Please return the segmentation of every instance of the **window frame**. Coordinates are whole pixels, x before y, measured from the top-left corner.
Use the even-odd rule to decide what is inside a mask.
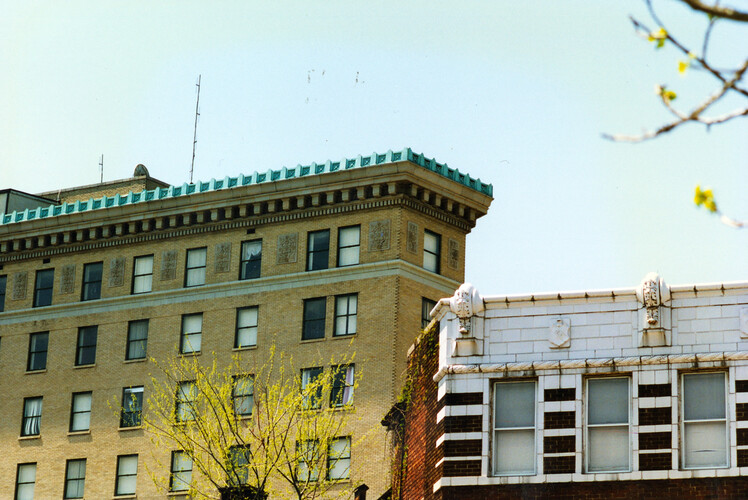
[[[194,402],[197,397],[197,388],[196,383],[193,379],[189,381],[182,381],[178,382],[175,398],[175,422],[180,423],[193,421],[196,417],[195,413]],[[189,387],[190,389],[189,394],[184,391],[183,387]],[[192,399],[179,397],[181,395],[192,396]],[[186,416],[190,418],[185,418]]]
[[[7,284],[7,275],[0,275],[0,313],[4,312]]]
[[[122,401],[119,426],[121,429],[128,428],[138,428],[142,426],[142,417],[144,394],[144,386],[132,386],[128,387],[124,387],[122,393]]]
[[[421,307],[421,329],[424,330],[428,325],[431,321],[430,315],[430,311],[436,306],[437,302],[422,296]]]
[[[349,364],[337,365],[331,366],[332,374],[332,381],[330,393],[330,399],[329,404],[330,408],[344,408],[353,406],[355,383],[355,364],[349,363]],[[347,398],[346,395],[346,390],[349,390]],[[351,380],[349,382],[349,372]],[[343,374],[342,378],[338,375]]]
[[[184,284],[184,288],[188,288],[206,285],[207,269],[207,247],[197,247],[186,250]],[[203,265],[190,267],[190,254],[195,253],[200,251],[204,252],[205,257]],[[195,272],[202,275],[202,279],[201,283],[189,284],[191,275]]]
[[[239,280],[247,280],[260,278],[262,273],[262,239],[254,239],[241,242],[240,250]],[[245,258],[245,246],[248,246],[252,244],[259,244],[260,250],[259,254],[250,254],[249,258]],[[256,273],[249,271],[253,271],[255,265],[257,266]],[[252,263],[257,262],[257,265]]]
[[[27,360],[27,372],[37,372],[46,370],[47,359],[49,348],[49,331],[44,332],[34,332],[29,335],[29,344]],[[43,350],[32,350],[32,347],[35,347],[36,343],[33,339],[38,337],[44,336],[46,340],[46,348]],[[36,360],[38,355],[40,357],[43,352],[43,362],[41,367],[34,368],[31,362]]]
[[[352,293],[350,294],[335,295],[334,327],[333,330],[333,337],[342,337],[356,335],[357,331],[358,293]],[[340,318],[345,318],[345,326],[343,334],[339,332],[339,326],[338,322]],[[340,315],[340,301],[345,298],[345,312]],[[353,304],[355,311],[351,314],[351,298],[353,298]],[[353,324],[353,331],[349,332],[351,321]]]
[[[149,329],[149,319],[141,319],[139,320],[132,320],[128,322],[128,326],[125,359],[127,361],[147,359],[147,345]],[[145,324],[145,337],[134,339],[133,336],[133,326],[138,324]],[[131,347],[140,341],[144,344],[143,351],[143,356],[137,357],[131,355]]]
[[[615,376],[592,376],[584,378],[584,410],[583,414],[584,468],[585,473],[590,474],[619,473],[633,472],[633,448],[632,444],[633,416],[633,397],[632,386],[633,382],[631,377],[627,375],[617,375]],[[615,379],[625,379],[627,382],[627,398],[626,402],[627,412],[627,422],[623,422],[600,424],[590,424],[590,412],[593,402],[590,402],[590,390],[589,385],[590,381],[605,380],[612,380]],[[628,442],[627,467],[619,469],[603,469],[595,470],[591,469],[590,462],[592,455],[590,448],[591,443],[589,435],[589,429],[604,429],[623,428],[626,427]]]
[[[133,267],[132,276],[131,293],[132,295],[148,293],[152,292],[153,288],[153,278],[154,256],[153,254],[146,254],[148,255],[135,256],[133,259]],[[137,274],[138,262],[141,258],[144,261],[149,258],[150,262],[150,272],[139,274]],[[147,289],[143,289],[142,291],[136,291],[136,283],[140,283],[139,278],[145,279],[146,276],[150,279],[146,280],[148,284]]]
[[[304,483],[318,482],[320,478],[322,465],[325,457],[322,453],[319,439],[305,439],[296,441],[296,454],[298,458],[296,466],[296,475],[298,479]],[[302,477],[302,464],[306,470],[306,476]]]
[[[180,492],[189,491],[192,480],[193,462],[192,458],[188,456],[184,450],[173,450],[171,453],[171,459],[169,483],[169,492]],[[175,470],[176,460],[178,456],[186,457],[189,462],[189,469],[184,468],[184,469]],[[187,471],[188,473],[186,482],[183,478],[178,479],[181,483],[186,485],[186,487],[178,489],[175,488],[175,478],[179,475],[184,475]],[[182,463],[185,463],[183,459]]]
[[[98,262],[93,262],[84,264],[81,291],[81,301],[87,301],[100,299],[101,295],[103,278],[103,261]],[[99,276],[98,280],[87,280],[87,271],[91,269],[94,265],[99,267]],[[96,284],[98,282],[98,291],[95,296],[91,296],[89,287]]]
[[[182,316],[180,334],[180,355],[195,355],[201,353],[202,341],[203,317],[203,312],[197,313],[183,314]],[[185,320],[191,317],[200,317],[200,330],[193,332],[185,332]],[[195,335],[199,340],[197,349],[194,349],[190,338]],[[187,346],[192,350],[185,350],[185,341],[189,342]]]
[[[115,496],[135,495],[137,491],[137,481],[139,461],[139,455],[136,454],[117,455],[117,462],[115,474]],[[135,472],[124,474],[120,472],[122,461],[125,459],[131,459],[135,457]],[[132,491],[120,491],[121,486],[121,480],[132,477],[135,477],[134,483],[134,487]]]
[[[347,267],[360,264],[360,254],[361,232],[361,225],[352,225],[338,228],[337,252],[336,261],[336,267]],[[357,243],[354,245],[342,245],[342,233],[345,231],[349,231],[354,229],[357,230]],[[352,249],[355,248],[356,252],[355,262],[348,264],[341,264],[341,255],[346,253],[346,250]]]
[[[41,435],[41,421],[43,413],[43,396],[33,396],[31,397],[27,397],[23,399],[23,407],[21,431],[20,437],[36,437]],[[39,413],[34,415],[27,415],[27,405],[33,401],[39,401]],[[33,430],[26,431],[27,427],[31,427]],[[35,420],[36,433],[33,429]]]
[[[310,231],[307,234],[306,271],[324,270],[329,269],[330,230],[331,229],[322,229],[324,230]],[[324,233],[327,233],[327,244],[325,248],[315,248],[312,243],[315,235],[320,235]],[[317,254],[321,255],[325,254],[324,265],[322,257],[319,258],[319,265],[324,267],[317,267],[315,264]]]
[[[538,473],[538,397],[538,379],[518,379],[516,380],[492,380],[491,410],[490,421],[491,436],[491,448],[490,452],[492,467],[491,475],[496,477],[517,476],[530,476]],[[533,410],[533,426],[497,427],[496,422],[496,410],[498,402],[498,395],[497,386],[501,384],[523,384],[533,383],[533,399],[534,403]],[[533,448],[532,452],[533,460],[533,467],[532,471],[518,471],[500,472],[497,468],[498,439],[497,438],[498,432],[515,432],[528,431],[533,430]]]
[[[86,458],[80,459],[69,459],[66,461],[64,490],[63,499],[79,499],[84,498],[86,471]],[[82,461],[83,468],[83,472],[82,476],[72,477],[70,475],[70,466],[75,462],[79,463],[78,472],[80,475],[80,464]],[[71,482],[76,482],[76,486],[80,481],[82,484],[82,490],[78,496],[71,495],[70,490]]]
[[[352,445],[350,436],[342,436],[338,437],[335,437],[330,440],[328,444],[327,457],[327,471],[326,476],[328,481],[344,481],[350,479],[351,466],[352,462]],[[338,456],[333,459],[332,447],[335,442],[345,440],[347,443],[348,456]],[[346,475],[343,477],[337,477],[333,478],[330,474],[333,467],[341,460],[346,460],[348,464],[346,471]]]
[[[312,395],[312,401],[310,402],[308,395],[304,395],[307,387],[310,383],[314,383],[318,378],[323,376],[324,368],[320,366],[314,367],[302,368],[301,373],[300,384],[301,392],[304,397],[303,406],[304,409],[315,410],[321,409],[323,398],[323,387],[318,385],[314,395]],[[304,376],[309,373],[308,377]]]
[[[95,365],[96,359],[96,354],[98,331],[98,325],[89,325],[91,326],[79,327],[78,330],[78,334],[76,346],[75,366],[90,366]],[[93,359],[89,362],[85,362],[84,355],[92,350],[93,352]],[[89,343],[92,338],[88,337],[88,343],[83,343],[86,338],[86,334],[92,331],[93,333],[93,343]]]
[[[730,440],[730,414],[729,381],[728,372],[724,371],[715,370],[713,371],[683,372],[679,373],[680,390],[679,399],[679,430],[681,438],[680,463],[682,470],[697,470],[720,469],[729,468],[731,455]],[[709,375],[722,374],[724,382],[724,392],[723,392],[725,404],[724,411],[724,418],[718,419],[698,419],[686,420],[686,377],[693,376]],[[688,441],[686,437],[686,425],[696,423],[708,423],[711,422],[724,422],[725,432],[724,431],[725,459],[724,465],[711,465],[694,467],[686,465],[688,445]]]
[[[439,275],[441,271],[441,234],[425,229],[424,229],[423,252],[423,268],[428,271]],[[436,249],[435,253],[427,249],[427,237],[432,237],[435,239]],[[435,269],[428,267],[426,262],[427,254],[435,258]]]
[[[32,307],[44,307],[52,305],[53,301],[54,277],[54,268],[37,270],[35,276],[35,281],[33,301]],[[47,273],[51,274],[49,286],[41,287],[40,282]],[[41,301],[39,297],[46,297],[46,295],[41,295],[42,292],[48,292],[48,299]]]
[[[232,464],[232,472],[236,473],[236,478],[234,478],[229,475],[227,482],[229,486],[236,487],[247,485],[249,482],[249,468],[248,466],[251,460],[251,454],[250,447],[247,443],[243,445],[234,445],[229,448],[229,458]],[[238,462],[236,458],[243,458],[244,460]]]
[[[309,340],[315,340],[324,339],[326,336],[326,323],[327,301],[327,297],[314,297],[312,298],[304,299],[303,304],[302,341]],[[307,317],[312,314],[307,312],[308,311],[314,303],[324,304],[322,317]],[[316,330],[313,326],[320,322],[322,323],[321,336],[313,332]]]
[[[19,495],[21,486],[32,484],[32,496],[34,491],[36,482],[37,462],[29,462],[27,463],[21,463],[17,464],[17,468],[15,485],[14,498],[15,500],[19,500],[21,498]],[[29,467],[33,465],[33,473],[34,477],[33,481],[29,482],[20,482],[21,476],[21,469],[25,467]]]
[[[85,432],[90,431],[90,422],[92,410],[92,391],[84,391],[82,392],[73,392],[71,400],[71,406],[69,428],[69,432]],[[83,411],[76,411],[76,398],[89,395],[88,409]],[[83,414],[88,414],[88,425],[84,428],[75,428],[76,417]]]
[[[259,306],[249,306],[237,308],[236,313],[235,328],[234,349],[241,349],[255,347],[257,346],[257,342],[259,318]],[[255,310],[255,321],[254,325],[240,326],[240,317],[244,311],[250,311]],[[254,336],[254,343],[240,344],[240,339],[243,332],[248,332],[249,337]]]
[[[232,397],[232,405],[234,410],[234,414],[239,418],[244,418],[252,415],[254,408],[254,377],[251,373],[244,375],[233,376]],[[240,380],[246,380],[250,383],[241,386],[243,387],[249,387],[249,391],[245,393],[237,393],[237,390],[240,386]],[[238,408],[243,407],[246,400],[249,400],[249,411],[243,413],[237,410]]]

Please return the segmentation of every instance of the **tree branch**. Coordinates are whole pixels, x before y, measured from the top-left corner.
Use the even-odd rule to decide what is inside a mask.
[[[680,0],[681,2],[686,4],[694,10],[705,13],[711,16],[741,22],[748,22],[748,12],[743,12],[727,7],[722,7],[715,4],[713,5],[707,5],[698,0]]]

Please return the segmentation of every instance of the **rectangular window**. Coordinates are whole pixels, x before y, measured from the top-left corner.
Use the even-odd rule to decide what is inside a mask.
[[[89,326],[79,328],[78,335],[75,366],[91,365],[95,363],[96,356],[97,336],[98,326]]]
[[[0,276],[0,312],[4,312],[4,307],[6,294],[7,276],[3,275],[4,276]]]
[[[189,490],[191,481],[192,469],[192,459],[183,451],[173,451],[171,457],[171,469],[169,490],[173,492],[176,491],[184,491]]]
[[[141,425],[142,417],[142,412],[144,389],[143,386],[123,388],[122,405],[120,424],[120,428],[137,427]]]
[[[185,287],[191,287],[205,285],[207,253],[207,247],[200,248],[187,250],[185,277]]]
[[[81,301],[100,299],[101,295],[101,289],[103,270],[103,262],[84,264],[82,291]]]
[[[325,337],[326,303],[326,297],[325,297],[304,300],[303,315],[303,323],[302,340],[320,339]]]
[[[77,459],[75,460],[67,460],[65,482],[64,499],[78,499],[84,497],[84,492],[86,469],[86,459]]]
[[[144,359],[146,357],[147,347],[147,343],[149,323],[148,319],[140,320],[130,321],[128,325],[127,345],[126,354],[126,360]]]
[[[354,365],[341,365],[332,367],[333,373],[332,389],[330,395],[330,407],[340,407],[353,404],[354,376]]]
[[[536,428],[535,424],[536,406],[536,381],[524,381],[522,382],[498,382],[494,384],[494,413],[493,436],[494,440],[493,461],[495,474],[502,475],[534,474],[536,469]]]
[[[200,352],[201,348],[202,313],[197,314],[183,315],[182,318],[182,324],[180,344],[180,353],[184,354]]]
[[[323,367],[313,367],[311,368],[306,368],[301,370],[301,390],[304,400],[304,408],[311,409],[317,409],[321,408],[323,387],[320,378],[323,372]]]
[[[151,292],[152,288],[153,260],[153,255],[134,257],[133,274],[132,294],[137,294]]]
[[[296,444],[298,460],[297,469],[297,476],[299,481],[303,483],[308,482],[314,482],[319,480],[321,465],[324,457],[321,453],[321,448],[318,439],[298,441]]]
[[[307,271],[328,269],[329,265],[329,230],[323,230],[308,233],[307,250]]]
[[[599,378],[587,379],[586,404],[586,456],[588,472],[618,472],[631,470],[630,459],[630,409],[631,403],[629,378],[625,377]]]
[[[136,492],[136,487],[138,463],[138,454],[132,455],[122,455],[117,457],[117,467],[115,487],[115,495],[134,495]]]
[[[344,295],[336,296],[335,309],[335,321],[334,336],[354,335],[357,330],[357,294]]]
[[[235,339],[234,347],[237,348],[256,346],[257,342],[258,322],[258,306],[237,309]]]
[[[48,346],[48,332],[40,332],[30,334],[28,359],[27,362],[27,371],[34,371],[46,369],[46,365]]]
[[[178,384],[176,396],[175,417],[177,422],[182,422],[194,420],[195,416],[195,410],[194,406],[197,396],[197,388],[194,381],[185,381]]]
[[[328,463],[327,478],[332,481],[339,480],[348,479],[350,475],[351,455],[351,441],[350,437],[339,437],[331,440],[329,444],[328,453]]]
[[[338,267],[349,266],[359,264],[360,240],[360,226],[353,226],[349,227],[339,228],[338,233],[338,248],[337,263]]]
[[[262,240],[254,240],[243,242],[241,247],[240,270],[240,280],[259,278],[261,274]]]
[[[28,464],[19,464],[17,468],[16,489],[15,500],[34,500],[34,492],[36,472],[36,463],[30,463]]]
[[[87,431],[90,427],[90,423],[92,403],[92,392],[81,392],[79,393],[73,393],[72,397],[70,425],[69,430],[73,432]]]
[[[422,298],[421,324],[421,328],[424,329],[427,327],[431,320],[430,311],[436,306],[436,302],[432,300],[426,298]]]
[[[245,445],[241,446],[234,446],[230,447],[229,452],[230,463],[231,467],[229,473],[229,485],[234,486],[247,485],[249,478],[249,465],[251,458],[249,445]]]
[[[37,307],[48,306],[52,304],[53,287],[54,279],[54,269],[48,269],[44,270],[40,270],[36,272],[35,289],[34,296],[33,307]]]
[[[423,267],[427,270],[436,273],[440,272],[441,237],[442,236],[427,230],[425,230],[424,237],[424,244]]]
[[[24,404],[22,422],[21,436],[35,436],[40,434],[40,428],[42,412],[42,397],[24,398]]]
[[[252,414],[253,406],[253,399],[254,379],[250,374],[246,376],[238,376],[234,378],[234,385],[232,395],[234,410],[237,416],[247,416]]]
[[[710,373],[682,374],[682,406],[681,410],[682,420],[681,434],[683,438],[683,468],[688,469],[723,467],[728,467],[729,441],[727,419],[727,381],[725,373],[714,372]]]

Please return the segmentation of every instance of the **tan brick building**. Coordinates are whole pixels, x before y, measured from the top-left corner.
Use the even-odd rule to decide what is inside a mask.
[[[465,237],[491,203],[492,187],[407,149],[399,151],[172,187],[151,177],[140,166],[132,179],[41,194],[41,198],[10,190],[0,191],[0,255],[0,437],[3,452],[0,458],[0,498],[82,498],[160,498],[146,471],[158,456],[167,464],[171,450],[153,450],[142,429],[121,420],[111,405],[148,390],[149,358],[168,359],[190,351],[228,361],[235,354],[248,361],[264,359],[273,344],[292,356],[300,371],[337,352],[355,351],[355,370],[363,374],[352,410],[351,437],[375,428],[369,439],[351,450],[349,478],[340,480],[339,490],[363,481],[375,499],[390,486],[385,434],[379,423],[399,393],[408,349],[421,328],[424,307],[452,292],[464,279]]]

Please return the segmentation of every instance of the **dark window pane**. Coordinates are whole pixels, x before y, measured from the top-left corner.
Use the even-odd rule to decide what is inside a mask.
[[[7,276],[0,276],[0,312],[4,312],[5,296],[6,294]]]
[[[328,268],[329,258],[329,230],[324,230],[308,233],[307,262],[307,270],[319,270]]]
[[[84,267],[83,288],[82,293],[82,300],[92,300],[100,298],[101,294],[101,287],[103,263],[99,262],[99,263],[86,264]]]
[[[46,368],[46,364],[48,345],[48,332],[43,332],[41,333],[35,333],[30,335],[29,353],[27,367],[28,371],[42,370]]]
[[[79,329],[76,359],[76,366],[95,364],[97,337],[97,326],[91,326],[89,327],[84,327]]]
[[[309,299],[304,301],[304,320],[302,340],[325,338],[325,332],[326,298],[321,298]]]
[[[240,270],[240,279],[251,279],[260,277],[261,270],[262,240],[253,240],[255,241],[242,242]]]
[[[52,304],[52,296],[54,276],[54,269],[48,269],[46,270],[37,271],[36,276],[34,300],[33,306],[36,307],[47,306]]]

